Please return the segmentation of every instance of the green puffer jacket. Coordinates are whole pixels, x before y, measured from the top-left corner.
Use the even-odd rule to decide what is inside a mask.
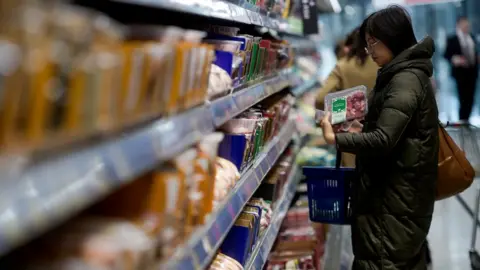
[[[434,94],[430,80],[433,70],[431,59],[434,52],[434,42],[429,36],[416,45],[397,56],[390,63],[379,70],[375,88],[369,100],[369,108],[362,133],[353,134],[349,133],[336,135],[337,148],[341,151],[357,154],[356,163],[360,181],[353,183],[352,206],[352,244],[355,257],[353,270],[426,270],[426,238],[430,225],[434,206],[437,174],[439,141],[438,134],[438,111]]]

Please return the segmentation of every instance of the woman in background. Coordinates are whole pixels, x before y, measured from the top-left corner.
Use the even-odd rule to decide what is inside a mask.
[[[344,57],[339,59],[335,67],[329,75],[319,92],[316,98],[316,108],[324,111],[324,99],[327,94],[361,85],[366,86],[369,91],[374,87],[378,69],[377,65],[366,52],[359,39],[359,29],[357,28],[348,35],[345,44],[347,55]],[[342,156],[342,165],[346,167],[355,167],[355,156],[351,154],[345,153]]]
[[[346,50],[345,41],[343,40],[341,40],[337,42],[335,46],[334,52],[338,61],[340,59],[343,58],[346,54]]]

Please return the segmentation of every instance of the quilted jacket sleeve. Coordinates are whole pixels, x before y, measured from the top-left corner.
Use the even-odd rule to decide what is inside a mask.
[[[357,133],[341,133],[336,135],[336,139],[337,149],[343,152],[355,153],[367,151],[371,153],[385,154],[391,151],[395,146],[401,137],[408,124],[419,104],[423,95],[422,87],[418,79],[414,74],[404,73],[400,73],[393,77],[387,88],[382,90],[386,92],[383,104],[381,106],[379,117],[373,130],[367,132]]]

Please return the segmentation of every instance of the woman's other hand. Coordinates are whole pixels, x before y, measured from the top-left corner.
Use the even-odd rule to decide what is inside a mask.
[[[328,144],[333,145],[331,144],[335,144],[335,134],[332,127],[331,123],[329,122],[330,114],[331,113],[326,113],[321,122],[320,121],[320,125],[322,129],[324,138],[327,143]]]
[[[351,126],[348,131],[350,133],[358,133],[362,132],[363,127],[363,123],[362,125],[358,120],[354,120],[351,125]]]

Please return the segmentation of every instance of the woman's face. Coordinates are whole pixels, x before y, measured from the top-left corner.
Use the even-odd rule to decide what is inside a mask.
[[[371,55],[372,59],[376,62],[378,66],[382,67],[387,64],[393,59],[393,55],[389,48],[384,45],[381,41],[376,39],[368,34],[367,33],[365,38],[367,45],[366,49],[367,53]]]

